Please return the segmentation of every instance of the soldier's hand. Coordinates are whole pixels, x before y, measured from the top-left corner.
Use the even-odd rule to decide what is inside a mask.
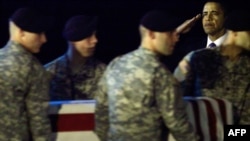
[[[186,75],[188,72],[190,68],[189,63],[186,59],[182,59],[179,64],[179,67],[182,73],[182,74]]]

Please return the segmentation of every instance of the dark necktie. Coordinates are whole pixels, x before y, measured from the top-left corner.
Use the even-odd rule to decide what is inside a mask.
[[[216,44],[212,42],[212,43],[209,44],[208,48],[215,48],[216,46]]]

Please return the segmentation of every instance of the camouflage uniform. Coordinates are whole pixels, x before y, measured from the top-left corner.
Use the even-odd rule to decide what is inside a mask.
[[[12,41],[9,41],[7,45],[0,50],[0,110],[0,141],[28,141],[29,135],[30,130],[34,141],[47,141],[49,136],[51,132],[50,122],[48,118],[48,105],[49,97],[48,93],[49,83],[49,76],[48,74],[38,60],[30,53],[26,50],[19,44]]]
[[[185,110],[185,104],[182,99],[182,96],[179,91],[179,85],[172,75],[159,61],[159,57],[154,53],[147,49],[140,47],[140,48],[126,55],[117,58],[112,61],[107,68],[107,70],[100,81],[98,90],[96,94],[96,127],[95,131],[102,141],[160,141],[161,139],[163,122],[169,128],[178,141],[191,141],[195,140],[195,136],[187,118]]]
[[[85,64],[79,64],[82,65],[81,71],[76,74],[72,74],[70,71],[68,60],[66,54],[45,65],[45,67],[48,71],[52,73],[53,77],[51,82],[50,91],[51,100],[64,100],[89,99],[93,99],[93,91],[96,89],[97,83],[104,71],[106,67],[107,66],[103,63],[102,63],[94,58],[91,58],[86,61]]]
[[[226,56],[222,56],[220,52],[221,48],[219,47],[214,49],[203,49],[195,52],[191,58],[190,71],[188,75],[187,74],[187,79],[185,83],[185,95],[200,96],[206,96],[218,98],[222,98],[227,99],[232,102],[234,106],[238,109],[237,113],[239,114],[241,107],[243,107],[243,110],[241,118],[240,124],[250,124],[250,90],[247,90],[247,88],[250,83],[250,72],[249,74],[250,66],[250,58],[249,53],[244,51],[240,54],[240,58],[233,64]]]

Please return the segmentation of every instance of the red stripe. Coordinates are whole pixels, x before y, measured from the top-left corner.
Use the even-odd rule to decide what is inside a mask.
[[[214,112],[213,108],[209,100],[207,100],[203,99],[204,102],[206,106],[208,119],[209,119],[208,122],[209,127],[207,128],[209,128],[210,140],[212,141],[216,141],[217,139],[216,135],[217,131],[217,127],[216,125],[217,121],[216,120],[216,116]]]
[[[188,99],[188,100],[191,104],[193,109],[194,117],[195,125],[197,134],[198,134],[200,138],[199,137],[199,141],[203,141],[204,140],[204,136],[201,129],[200,120],[199,110],[198,105],[196,100]]]
[[[218,103],[220,112],[221,114],[223,125],[227,124],[227,117],[226,110],[226,106],[224,101],[220,99],[216,99]]]
[[[52,131],[55,132],[72,131],[89,131],[94,130],[95,125],[94,118],[94,113],[90,114],[58,114],[60,115],[54,114],[50,115],[51,122],[52,126]]]

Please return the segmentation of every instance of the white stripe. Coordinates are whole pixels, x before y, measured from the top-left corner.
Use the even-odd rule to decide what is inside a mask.
[[[192,102],[190,102],[190,99],[185,99],[185,100],[187,103],[187,107],[186,108],[188,117],[191,124],[196,132],[197,132],[196,125],[196,123],[194,115],[194,111]],[[194,101],[195,103],[197,102],[195,101]]]
[[[78,132],[61,132],[53,133],[53,136],[57,138],[56,139],[55,141],[86,141],[84,140],[91,141],[100,141],[97,136],[93,131],[80,131]]]
[[[226,115],[227,119],[226,120],[226,124],[231,125],[233,124],[233,107],[232,103],[227,100],[223,99],[224,102],[227,110],[226,111]]]
[[[217,134],[216,132],[217,141],[223,141],[223,132],[224,134],[223,129],[224,131],[223,126],[223,122],[222,118],[219,107],[218,100],[209,98],[205,98],[211,103],[213,110],[214,114],[215,112],[216,122],[216,128]]]
[[[94,113],[95,111],[95,103],[83,103],[81,104],[71,104],[55,105],[51,105],[49,108],[49,114],[73,114],[90,113]]]
[[[198,105],[200,118],[199,121],[201,126],[201,130],[203,134],[204,140],[205,141],[210,141],[211,139],[210,140],[209,128],[208,119],[209,121],[207,114],[206,106],[204,102],[200,100],[197,101]]]

